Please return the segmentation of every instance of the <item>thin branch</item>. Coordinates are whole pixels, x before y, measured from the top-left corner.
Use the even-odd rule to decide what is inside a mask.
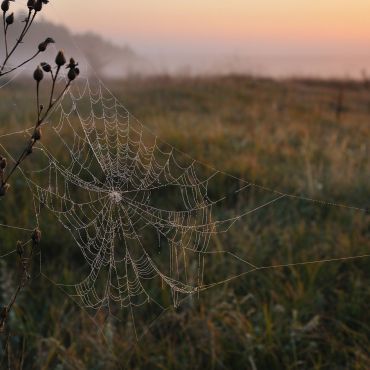
[[[15,51],[21,43],[22,43],[23,39],[29,30],[36,16],[37,12],[35,11],[32,17],[32,9],[31,11],[30,9],[27,17],[25,21],[25,25],[20,35],[12,49],[9,53],[7,53],[6,57],[0,69],[0,77],[3,73],[3,71],[10,58]]]
[[[52,72],[52,86],[51,90],[49,104],[49,108],[52,104],[52,102],[54,94],[55,87],[57,78],[60,71],[61,66],[58,66],[56,72],[54,76]]]
[[[18,253],[20,264],[20,269],[19,282],[17,287],[12,297],[6,307],[3,307],[3,313],[0,322],[0,329],[4,330],[9,317],[9,313],[10,313],[19,295],[22,290],[26,285],[30,278],[29,270],[30,270],[34,254],[34,248],[38,245],[39,241],[35,240],[36,229],[31,239],[25,243],[19,242]],[[28,255],[24,255],[25,251],[24,248],[32,242],[30,253]]]
[[[7,34],[6,17],[6,12],[3,12],[3,23],[4,37],[6,53],[6,57],[8,57],[8,51]]]
[[[27,26],[23,36],[22,35],[22,40],[28,32],[30,28],[32,25],[37,13],[37,11],[35,11],[30,22],[29,21],[29,25]]]
[[[48,116],[51,111],[56,104],[57,103],[59,102],[69,88],[71,84],[71,81],[68,81],[68,82],[62,91],[59,95],[49,106],[43,117],[40,119],[39,124],[37,127],[41,126],[44,123]]]
[[[41,118],[38,113],[38,118],[31,138],[23,151],[16,162],[13,166],[9,173],[6,177],[2,182],[3,187],[8,181],[13,174],[26,157],[31,153],[33,148],[37,141],[34,138],[38,128],[44,123],[48,116],[51,111],[57,102],[58,103],[65,93],[69,88],[71,84],[70,79],[58,97],[54,101],[52,95],[50,101],[50,102],[48,107],[43,116]],[[57,73],[54,78],[56,81]],[[55,81],[54,85],[53,94],[55,87]]]
[[[34,59],[40,54],[40,51],[37,51],[33,56],[28,59],[17,66],[5,72],[0,73],[0,76],[3,76],[8,74],[20,68]]]
[[[36,93],[37,109],[37,119],[38,123],[40,120],[40,116],[41,110],[40,106],[39,91],[40,83],[41,82],[37,81]]]

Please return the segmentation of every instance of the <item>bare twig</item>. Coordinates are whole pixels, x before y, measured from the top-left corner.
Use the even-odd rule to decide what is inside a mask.
[[[67,64],[63,52],[59,51],[55,61],[56,65],[56,70],[54,74],[51,65],[43,62],[35,71],[33,76],[36,82],[36,102],[37,106],[35,123],[32,135],[27,142],[19,157],[12,166],[8,172],[6,170],[8,166],[7,160],[0,155],[0,197],[5,196],[10,185],[8,183],[11,177],[24,160],[32,153],[34,145],[41,139],[41,127],[46,121],[53,110],[69,88],[72,82],[79,74],[78,64],[72,59],[67,67],[69,70],[65,84],[58,93],[58,79],[63,65]],[[17,242],[17,249],[19,260],[19,280],[16,288],[7,305],[0,310],[0,332],[4,337],[3,358],[0,364],[0,368],[7,363],[9,369],[11,368],[12,350],[10,342],[10,332],[8,323],[9,315],[13,309],[20,294],[30,279],[30,271],[36,246],[40,243],[41,237],[41,232],[37,229],[35,229],[29,241],[25,243],[21,242]],[[42,10],[43,5],[48,2],[44,0],[28,0],[27,4],[28,10],[28,14],[24,22],[24,26],[13,47],[9,51],[8,42],[8,26],[14,23],[14,17],[13,13],[7,16],[11,0],[3,0],[1,4],[1,9],[3,12],[3,28],[5,44],[5,56],[4,60],[0,65],[0,77],[11,73],[33,60],[41,53],[45,51],[50,43],[54,43],[53,39],[49,37],[39,44],[38,51],[29,58],[20,63],[16,66],[6,70],[9,60],[20,45],[29,31],[38,13]],[[43,71],[50,73],[51,79],[51,88],[46,110],[40,102],[40,96],[41,82],[44,77]],[[23,354],[19,359],[20,370],[23,366],[24,358]],[[24,353],[25,342],[23,342],[23,353]],[[27,247],[31,242],[31,248]]]
[[[41,106],[39,100],[39,89],[40,81],[37,81],[36,96],[37,94],[37,118],[33,132],[33,133],[27,144],[18,159],[13,166],[10,171],[7,175],[2,181],[2,186],[8,183],[10,178],[26,157],[32,153],[33,148],[37,141],[41,140],[40,133],[40,127],[46,120],[54,107],[61,99],[69,88],[71,84],[71,80],[68,81],[56,99],[54,99],[56,82],[60,71],[60,67],[59,65],[55,74],[52,78],[52,87],[50,95],[48,107],[47,108],[43,115],[41,115],[42,111]]]
[[[30,265],[30,261],[32,260],[34,247],[37,245],[33,242],[35,233],[39,233],[38,229],[34,231],[31,239],[25,243],[21,242],[17,242],[17,253],[19,258],[20,266],[20,273],[18,285],[9,302],[6,306],[2,308],[2,311],[0,319],[0,332],[5,330],[5,325],[8,319],[10,313],[16,301],[19,294],[26,284],[30,277],[29,271]],[[25,256],[25,250],[26,246],[31,243],[32,243],[31,251],[29,257]]]
[[[33,16],[32,14],[32,10],[29,10],[28,16],[27,17],[25,21],[25,25],[20,35],[17,39],[15,44],[13,47],[10,52],[6,52],[6,56],[1,66],[0,71],[0,76],[4,75],[3,74],[4,69],[6,66],[10,58],[17,49],[19,45],[23,42],[23,40],[30,28],[36,16],[37,12],[35,10]],[[5,16],[6,12],[3,12],[4,26],[5,28]],[[5,37],[6,39],[6,31],[4,28]]]
[[[40,51],[37,51],[34,55],[17,66],[7,71],[1,73],[0,76],[3,76],[13,72],[18,69],[20,68],[34,59],[40,54]]]
[[[13,13],[7,17],[7,13],[9,9],[9,0],[3,0],[1,7],[3,11],[3,28],[5,44],[5,56],[4,60],[0,65],[0,77],[8,74],[16,70],[36,58],[38,54],[46,50],[47,45],[51,42],[55,42],[50,38],[46,39],[44,42],[39,45],[39,50],[34,55],[27,59],[23,62],[7,71],[4,71],[10,59],[14,53],[23,42],[24,38],[28,33],[38,13],[40,13],[45,2],[41,0],[29,0],[27,3],[28,11],[28,15],[24,21],[24,25],[22,30],[13,47],[9,51],[8,44],[8,26],[14,22],[14,17]]]
[[[6,53],[6,57],[8,57],[9,53],[8,52],[7,33],[6,18],[6,13],[4,10],[3,15],[3,25],[4,37],[4,41]]]

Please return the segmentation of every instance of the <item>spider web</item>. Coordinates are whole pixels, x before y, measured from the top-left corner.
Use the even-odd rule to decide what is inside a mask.
[[[244,217],[274,206],[284,206],[283,202],[295,198],[318,202],[265,188],[219,171],[194,159],[162,140],[136,119],[99,80],[82,80],[68,91],[44,126],[45,136],[36,148],[32,170],[22,167],[21,171],[33,195],[37,225],[44,212],[53,214],[62,226],[60,233],[67,230],[84,259],[80,271],[82,281],[58,285],[85,308],[94,310],[138,307],[153,302],[162,308],[158,298],[162,290],[169,291],[175,307],[184,298],[251,272],[277,266],[258,266],[236,254],[232,246],[226,248],[220,247],[219,236],[228,232],[232,226]],[[206,267],[214,263],[215,256],[222,256],[222,261],[229,259],[242,264],[243,268],[239,273],[213,281],[208,278]],[[365,209],[323,202],[318,203],[361,211]],[[221,184],[227,184],[227,194],[223,193]],[[27,129],[13,135],[28,135]],[[367,256],[355,256],[338,259],[362,258]],[[234,206],[241,201],[243,209]],[[303,262],[303,263],[322,262],[329,260]]]
[[[224,175],[197,162],[162,141],[133,117],[101,83],[91,87],[89,80],[78,90],[70,91],[58,108],[59,123],[51,126],[53,133],[62,145],[51,148],[44,144],[39,147],[40,151],[46,158],[46,167],[35,172],[27,180],[40,206],[45,207],[54,214],[61,223],[72,235],[89,267],[88,276],[74,287],[76,296],[81,299],[85,307],[97,309],[108,307],[114,302],[123,307],[142,305],[151,299],[151,281],[156,279],[160,286],[167,286],[171,291],[174,304],[177,304],[179,295],[193,294],[204,287],[205,256],[209,253],[212,235],[225,232],[244,215],[267,206],[283,198],[282,194],[270,194],[269,199],[256,203],[253,208],[237,216],[226,215],[219,217],[220,210],[224,209],[227,197],[210,191]],[[234,194],[247,190],[252,184],[244,184],[235,190]]]

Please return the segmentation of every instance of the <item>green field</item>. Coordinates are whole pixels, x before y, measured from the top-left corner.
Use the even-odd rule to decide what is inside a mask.
[[[83,260],[71,237],[52,216],[45,213],[41,220],[43,238],[40,246],[42,271],[50,280],[41,275],[38,257],[33,260],[32,280],[18,299],[10,321],[11,336],[9,357],[13,369],[20,369],[19,358],[23,352],[23,369],[84,369],[88,370],[137,369],[370,369],[370,281],[369,258],[345,259],[370,254],[370,219],[368,213],[343,206],[367,209],[370,204],[370,88],[366,83],[349,81],[273,80],[238,76],[201,78],[174,78],[164,77],[107,81],[107,85],[135,116],[165,141],[196,159],[229,174],[267,188],[298,196],[285,198],[277,204],[252,213],[241,220],[226,234],[215,236],[212,242],[221,250],[227,250],[258,266],[292,265],[255,271],[184,300],[179,308],[172,308],[169,296],[153,287],[157,300],[168,309],[162,312],[149,305],[137,310],[116,310],[114,318],[101,311],[96,314],[83,309],[55,285],[54,281],[66,283],[80,279]],[[1,134],[32,126],[34,111],[33,90],[24,82],[10,84],[0,90]],[[0,224],[23,226],[33,224],[29,192],[20,173],[12,179],[11,193],[0,202]],[[17,285],[17,259],[12,255],[0,260],[0,294],[2,304],[6,303]],[[228,277],[245,273],[243,264],[218,256],[205,269],[207,281],[221,281]],[[236,215],[252,205],[260,195],[252,192],[248,197],[232,198],[222,213]],[[21,232],[0,228],[1,255],[13,250],[18,239],[28,237]],[[20,151],[25,139],[20,135],[0,140],[13,153]],[[232,184],[225,175],[211,191],[228,195]],[[164,204],[177,201],[161,191],[158,201]],[[57,145],[45,129],[43,141],[48,146]],[[328,259],[344,259],[325,263],[304,263]],[[29,157],[27,166],[35,165],[36,157]],[[324,203],[308,201],[301,198],[316,199]],[[151,241],[148,236],[144,242],[150,245]]]

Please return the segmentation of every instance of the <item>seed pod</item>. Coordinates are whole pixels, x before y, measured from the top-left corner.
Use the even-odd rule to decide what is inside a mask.
[[[40,12],[42,10],[43,2],[40,0],[36,0],[34,7],[34,9],[36,12]]]
[[[32,137],[35,141],[37,141],[41,140],[42,136],[42,132],[40,127],[36,128],[34,133]]]
[[[58,66],[60,67],[66,64],[66,59],[64,55],[63,51],[59,51],[56,57],[55,61],[57,65]]]
[[[4,159],[3,156],[0,160],[0,169],[3,170],[5,169],[7,165],[7,161],[5,157]]]
[[[1,8],[4,13],[8,11],[10,6],[9,4],[9,0],[4,0],[1,5]]]
[[[37,228],[33,231],[32,235],[32,239],[33,243],[38,244],[40,243],[41,239],[41,231]]]
[[[48,37],[46,40],[39,44],[38,49],[40,52],[44,52],[47,48],[47,46],[51,43],[55,43],[55,42],[52,38]]]
[[[36,70],[34,72],[34,76],[33,74],[34,80],[35,80],[39,83],[43,79],[44,75],[42,69],[41,70],[40,66],[37,66]]]
[[[76,79],[77,75],[75,71],[75,69],[71,68],[68,73],[68,77],[70,81],[72,81]]]
[[[35,0],[28,0],[27,5],[27,6],[29,10],[33,10],[35,5]]]
[[[14,22],[14,13],[11,13],[10,15],[6,17],[6,24],[9,25],[13,24]]]
[[[54,39],[50,37],[46,38],[45,42],[48,44],[53,43],[55,43]]]
[[[42,61],[41,66],[44,72],[49,73],[51,72],[51,67],[48,63],[44,62],[43,63]]]
[[[48,45],[44,42],[43,42],[38,45],[38,49],[40,52],[44,52],[46,50],[47,46]]]
[[[10,187],[11,186],[7,183],[0,185],[0,197],[5,196]]]
[[[70,58],[70,61],[67,67],[65,68],[74,68],[78,66],[78,63],[75,62],[74,58]]]

